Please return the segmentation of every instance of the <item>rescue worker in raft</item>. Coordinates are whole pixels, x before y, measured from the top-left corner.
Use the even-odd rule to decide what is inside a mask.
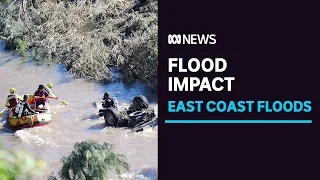
[[[34,94],[35,101],[36,105],[36,109],[40,110],[41,109],[45,109],[46,105],[47,99],[49,96],[48,92],[47,91],[46,92],[44,87],[43,85],[39,85],[38,89]]]
[[[52,83],[48,83],[46,87],[44,87],[46,92],[48,93],[50,98],[56,99],[60,99],[59,98],[55,96],[52,92],[53,84]]]
[[[15,108],[19,102],[19,100],[22,100],[22,98],[16,94],[15,93],[16,89],[14,88],[10,88],[10,95],[8,95],[8,96],[5,103],[5,107],[8,107],[9,111],[10,109],[9,113],[9,117],[11,117],[15,114],[14,113]]]
[[[26,116],[36,114],[37,114],[39,113],[31,109],[29,104],[27,100],[28,100],[29,96],[28,95],[24,95],[22,102],[21,100],[20,102],[16,107],[15,111],[15,115],[19,118],[23,117],[21,116]]]

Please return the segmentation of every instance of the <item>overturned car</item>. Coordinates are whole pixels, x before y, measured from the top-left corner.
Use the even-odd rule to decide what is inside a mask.
[[[102,107],[99,111],[99,115],[100,117],[104,117],[105,121],[108,126],[117,127],[125,127],[132,128],[137,132],[142,131],[145,129],[144,128],[157,126],[158,124],[158,119],[153,108],[149,107],[149,105],[148,101],[143,95],[139,95],[134,98],[131,105],[130,105],[128,109],[124,109],[123,111],[119,111],[118,108],[117,102],[112,103],[108,103],[108,105],[104,105],[102,103]]]

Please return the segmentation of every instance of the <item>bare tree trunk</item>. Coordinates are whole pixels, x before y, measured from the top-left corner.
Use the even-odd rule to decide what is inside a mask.
[[[22,0],[20,8],[20,11],[22,8],[22,12],[21,16],[22,14],[23,19],[22,19],[24,24],[26,28],[30,30],[29,25],[29,19],[27,7],[27,0]],[[21,19],[20,15],[19,16]]]

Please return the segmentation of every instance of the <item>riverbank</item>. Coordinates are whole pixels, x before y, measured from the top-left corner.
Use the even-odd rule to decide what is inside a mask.
[[[26,51],[32,51],[32,56],[35,61],[43,61],[49,63],[53,62],[66,65],[67,71],[78,77],[83,77],[100,82],[111,82],[115,80],[110,71],[110,67],[118,70],[123,76],[121,80],[125,82],[143,81],[153,88],[157,88],[158,44],[158,37],[157,0],[142,0],[138,1],[128,0],[111,0],[109,1],[78,1],[74,2],[68,1],[31,1],[24,1],[13,3],[2,3],[0,10],[0,38],[6,42],[6,48],[23,56],[27,55]]]

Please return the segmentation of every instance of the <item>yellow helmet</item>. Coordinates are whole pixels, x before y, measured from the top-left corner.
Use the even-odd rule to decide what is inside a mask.
[[[10,88],[10,93],[13,93],[17,90],[15,88]]]
[[[53,85],[52,83],[48,83],[47,85],[50,89],[54,86]]]

